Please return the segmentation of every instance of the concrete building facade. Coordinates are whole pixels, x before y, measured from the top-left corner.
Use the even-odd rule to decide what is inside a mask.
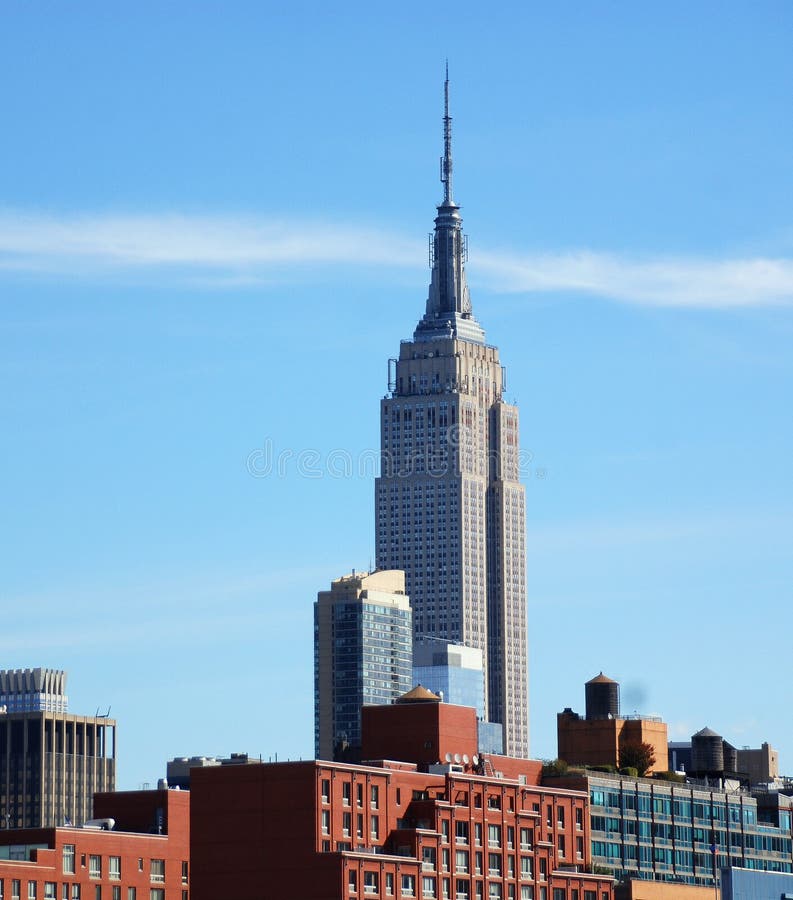
[[[453,199],[451,137],[446,80],[445,148],[442,162],[443,202],[439,205],[431,247],[432,273],[425,313],[409,341],[402,341],[398,358],[390,361],[388,394],[381,402],[381,473],[376,482],[376,558],[378,567],[403,570],[414,613],[414,631],[417,641],[427,636],[480,649],[486,674],[485,714],[488,721],[502,723],[505,753],[528,757],[529,742],[525,548],[525,495],[520,476],[518,409],[504,400],[505,376],[497,348],[486,344],[484,332],[473,314],[465,273],[466,246],[458,204]]]
[[[315,754],[321,758],[357,758],[360,751],[360,716],[363,705],[389,703],[412,687],[412,634],[410,601],[405,592],[404,572],[387,570],[348,575],[333,581],[330,590],[319,592],[314,611],[315,708]]]
[[[66,712],[65,673],[51,670],[35,669],[0,673],[0,684],[5,701],[0,712],[0,822],[7,828],[37,828],[54,827],[68,822],[77,825],[91,817],[93,793],[99,791],[112,791],[115,787],[116,745],[116,722],[110,718],[79,716]]]

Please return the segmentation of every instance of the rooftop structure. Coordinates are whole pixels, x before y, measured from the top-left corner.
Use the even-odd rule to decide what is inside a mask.
[[[26,712],[66,712],[68,708],[68,698],[65,693],[66,685],[66,675],[65,671],[43,668],[0,670],[0,708],[9,713]]]

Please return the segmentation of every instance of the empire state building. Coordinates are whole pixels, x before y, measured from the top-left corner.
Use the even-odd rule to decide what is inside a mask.
[[[432,272],[425,314],[418,323],[411,340],[401,342],[399,358],[390,361],[388,394],[381,402],[381,475],[376,481],[376,555],[378,568],[404,570],[413,613],[414,641],[437,639],[481,649],[486,683],[485,713],[488,721],[503,723],[504,754],[528,757],[529,744],[525,556],[525,489],[519,481],[518,409],[504,401],[505,375],[496,347],[486,344],[484,332],[473,314],[465,273],[466,247],[459,207],[453,196],[451,131],[448,76],[445,87],[444,144],[441,171],[444,194],[436,216],[430,251]]]

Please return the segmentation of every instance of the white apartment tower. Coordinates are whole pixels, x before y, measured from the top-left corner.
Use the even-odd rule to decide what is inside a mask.
[[[525,545],[525,489],[519,481],[518,408],[504,402],[505,376],[496,347],[486,345],[484,332],[473,315],[465,274],[466,246],[458,205],[453,198],[448,75],[445,84],[444,151],[440,169],[445,194],[438,209],[430,250],[432,272],[425,314],[416,327],[412,340],[401,342],[399,358],[389,362],[388,394],[381,402],[381,473],[376,482],[376,555],[378,568],[404,570],[413,613],[415,641],[440,639],[481,649],[486,673],[486,717],[504,725],[504,754],[526,757],[529,749]]]

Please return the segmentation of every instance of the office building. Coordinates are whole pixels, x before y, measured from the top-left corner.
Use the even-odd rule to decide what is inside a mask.
[[[620,767],[622,751],[627,747],[648,744],[652,747],[655,760],[646,772],[666,771],[668,767],[668,726],[658,717],[635,714],[627,716],[621,716],[619,683],[601,673],[585,684],[586,713],[583,717],[568,707],[557,715],[557,758],[574,765],[606,766]]]
[[[410,340],[401,342],[399,357],[389,363],[388,395],[381,401],[381,473],[376,482],[376,554],[378,567],[404,570],[412,607],[415,640],[431,637],[480,649],[486,674],[485,715],[489,721],[503,723],[504,751],[513,756],[529,756],[525,544],[525,495],[520,476],[518,408],[505,402],[506,379],[497,348],[486,343],[484,332],[473,313],[465,272],[467,252],[459,206],[453,197],[451,131],[447,78],[442,167],[443,199],[439,207],[430,249],[432,272],[425,312]]]
[[[203,768],[192,771],[191,808],[191,900],[216,900],[221,897],[250,900],[299,897],[303,900],[453,900],[613,900],[613,880],[591,872],[586,793],[548,789],[538,785],[541,764],[530,760],[501,757],[477,757],[476,710],[439,702],[424,693],[389,705],[363,707],[363,764],[315,761]]]
[[[115,790],[116,722],[108,717],[80,716],[68,713],[65,691],[66,677],[64,672],[41,669],[8,671],[0,673],[0,687],[3,691],[4,702],[0,712],[0,823],[7,828],[44,828],[70,823],[77,825],[90,818],[94,792]]]
[[[477,725],[480,749],[486,753],[503,754],[503,729],[500,723],[488,722],[485,718],[485,677],[481,651],[475,648],[449,643],[443,640],[426,637],[413,645],[413,681],[428,688],[448,703],[474,707],[477,713]]]
[[[329,591],[319,592],[314,611],[315,709],[315,754],[322,759],[348,758],[355,759],[360,751],[360,725],[361,707],[367,704],[389,703],[412,687],[412,641],[410,601],[405,592],[405,574],[398,571],[378,571],[371,573],[353,573],[333,581]]]
[[[789,873],[793,870],[793,842],[790,799],[779,795],[776,807],[761,808],[755,797],[743,790],[717,790],[705,784],[630,777],[614,774],[587,772],[543,779],[547,785],[587,791],[590,798],[592,860],[594,864],[608,868],[620,881],[635,878],[713,887],[719,870],[731,866],[758,871]]]
[[[97,795],[91,826],[0,830],[0,898],[7,900],[163,900],[189,900],[189,793],[176,791],[140,791]]]

